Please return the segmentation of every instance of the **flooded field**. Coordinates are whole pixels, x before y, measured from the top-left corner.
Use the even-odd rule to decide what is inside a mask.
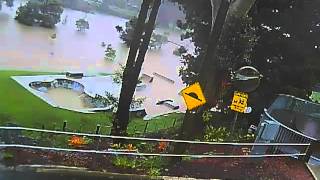
[[[66,24],[58,23],[54,29],[48,29],[40,27],[31,27],[20,24],[14,20],[16,9],[20,5],[21,1],[15,1],[15,5],[11,8],[4,6],[0,12],[0,41],[2,45],[0,47],[0,69],[13,69],[37,71],[79,71],[87,73],[97,73],[99,72],[110,73],[119,68],[119,63],[125,63],[128,53],[128,49],[121,41],[115,27],[117,25],[123,26],[127,20],[113,16],[98,13],[92,14],[87,14],[83,12],[67,9],[65,9],[61,17],[63,19],[67,18]],[[146,104],[153,104],[158,100],[166,98],[174,97],[184,86],[178,74],[178,70],[181,65],[180,58],[172,54],[177,45],[171,43],[167,43],[159,50],[149,50],[146,57],[142,70],[142,72],[152,76],[155,73],[160,74],[173,80],[175,83],[169,83],[161,78],[156,78],[150,90],[152,96],[146,100]],[[102,41],[111,45],[117,50],[116,54],[116,58],[114,62],[109,62],[104,59],[105,48],[101,46]],[[87,18],[90,24],[90,29],[85,32],[81,32],[77,31],[75,23],[79,18]],[[187,44],[188,48],[188,42],[181,42],[179,33],[170,31],[169,40],[181,44]],[[51,39],[52,34],[56,34],[56,39]],[[174,99],[180,104],[181,99]],[[169,30],[162,30],[162,32],[168,32]]]
[[[39,27],[31,27],[20,24],[14,20],[16,10],[19,5],[19,1],[15,1],[15,5],[12,9],[4,6],[0,12],[0,40],[2,44],[0,47],[0,67],[5,68],[60,71],[71,70],[76,70],[89,72],[93,71],[104,72],[109,72],[118,66],[119,63],[124,63],[127,57],[128,49],[121,41],[115,27],[117,25],[124,25],[127,20],[113,16],[101,14],[88,14],[78,11],[65,9],[61,19],[67,18],[67,24],[58,23],[55,29],[50,29]],[[161,50],[155,51],[149,51],[144,66],[144,70],[148,72],[157,72],[167,74],[173,78],[177,75],[176,67],[180,66],[179,57],[173,56],[172,51],[178,46],[168,43]],[[104,60],[104,52],[105,48],[101,47],[101,42],[106,42],[106,44],[111,44],[117,51],[117,57],[115,62],[108,62]],[[76,31],[75,20],[86,17],[90,24],[90,29],[85,32],[80,32]],[[179,34],[175,33],[171,33],[169,40],[175,41],[179,41]],[[49,37],[53,34],[57,34],[57,38],[53,40]]]

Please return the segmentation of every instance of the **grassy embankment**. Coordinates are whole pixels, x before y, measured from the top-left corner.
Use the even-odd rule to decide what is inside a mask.
[[[71,131],[94,132],[97,124],[101,124],[101,133],[106,134],[110,132],[110,127],[112,123],[112,113],[84,114],[56,108],[51,106],[25,89],[11,78],[11,76],[24,75],[36,75],[51,74],[53,73],[39,72],[17,71],[2,70],[0,73],[0,125],[4,125],[8,123],[14,123],[22,126],[36,128],[40,128],[44,125],[46,129],[61,129],[64,120],[68,121],[67,128]],[[171,127],[175,119],[179,120],[182,114],[170,114],[172,115],[162,116],[157,118],[149,123],[147,131],[152,132],[170,127]],[[131,135],[135,131],[133,130],[143,132],[146,122],[139,118],[133,117],[129,125],[128,131]]]

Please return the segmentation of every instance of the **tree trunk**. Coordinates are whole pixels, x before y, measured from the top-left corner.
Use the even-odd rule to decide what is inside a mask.
[[[231,4],[229,12],[231,14],[238,17],[242,17],[247,15],[251,8],[254,4],[256,0],[237,0]]]
[[[142,44],[139,50],[139,52],[135,66],[134,65],[137,75],[139,75],[140,74],[141,68],[144,61],[145,56],[148,49],[150,40],[154,29],[157,16],[161,4],[161,0],[154,0],[154,3],[147,23],[145,33]]]
[[[126,134],[126,131],[129,120],[129,112],[130,106],[135,89],[133,81],[133,76],[134,71],[133,70],[137,52],[140,46],[140,40],[142,39],[142,35],[144,31],[144,27],[145,23],[148,13],[150,2],[149,0],[143,0],[139,14],[136,26],[134,30],[134,34],[133,39],[130,45],[129,55],[128,56],[125,69],[124,68],[122,84],[119,101],[118,108],[113,121],[113,126],[111,132],[112,135],[122,135]]]
[[[140,43],[141,37],[143,31],[139,31],[141,34],[137,40],[138,40],[132,48],[136,51],[135,53],[129,54],[128,61],[131,54],[134,61],[127,62],[124,74],[123,79],[120,97],[118,107],[115,118],[113,122],[113,126],[112,135],[125,135],[127,128],[129,120],[129,112],[130,106],[136,87],[141,69],[149,44],[152,33],[155,25],[156,19],[161,2],[161,0],[154,0],[151,12],[149,16],[148,23],[147,21],[145,32],[142,39]],[[135,59],[137,52],[138,49],[139,51],[136,61]],[[148,1],[149,3],[152,1],[146,0],[143,2]],[[140,27],[144,27],[144,23]],[[131,45],[130,50],[131,52]]]
[[[210,39],[209,43],[207,47],[207,53],[204,58],[200,67],[201,68],[200,72],[199,81],[201,86],[204,91],[204,94],[208,102],[210,103],[208,96],[209,92],[207,86],[208,83],[207,80],[211,79],[211,82],[216,82],[216,74],[212,74],[217,71],[215,70],[215,66],[212,66],[210,57],[212,57],[212,55],[217,46],[217,43],[219,39],[222,29],[229,7],[229,2],[225,0],[222,0],[216,18],[212,31],[210,35]],[[202,119],[202,115],[206,107],[199,107],[197,111],[193,113],[189,111],[187,111],[184,117],[181,134],[180,132],[179,139],[189,140],[193,140],[197,135],[201,135],[203,128],[204,124]],[[187,147],[185,144],[178,144],[175,148],[175,153],[179,154],[184,153]],[[174,158],[172,161],[177,162],[181,160],[181,158]]]
[[[219,41],[222,30],[225,23],[228,23],[228,18],[232,15],[245,16],[250,9],[253,4],[254,4],[255,0],[240,0],[236,0],[237,4],[231,4],[232,10],[229,10],[230,5],[229,0],[221,0],[218,12],[215,17],[213,11],[214,24],[210,34],[210,40],[207,47],[207,53],[201,63],[200,70],[199,81],[202,88],[207,101],[206,105],[197,109],[195,113],[187,111],[184,118],[182,127],[182,131],[179,135],[179,139],[193,140],[197,135],[200,136],[203,134],[204,124],[202,116],[204,111],[210,108],[216,104],[220,86],[221,84],[221,77],[222,75],[217,67],[217,61],[214,57]],[[174,153],[180,154],[185,152],[187,146],[182,144],[178,144],[174,149]],[[211,5],[217,6],[216,0],[211,0]],[[174,158],[172,162],[179,162],[182,158]],[[212,7],[212,11],[216,9],[216,7]],[[246,2],[250,1],[250,3]]]
[[[130,49],[126,64],[125,72],[127,68],[128,69],[131,69],[134,64],[136,57],[138,49],[139,49],[142,37],[142,35],[144,31],[145,22],[148,15],[148,13],[149,7],[151,2],[148,0],[143,0],[140,11],[138,17],[135,29],[134,28],[133,39],[130,45]]]

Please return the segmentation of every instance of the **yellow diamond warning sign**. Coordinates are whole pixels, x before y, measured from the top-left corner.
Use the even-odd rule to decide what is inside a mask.
[[[248,95],[247,93],[239,92],[235,91],[237,92],[234,92],[234,94],[231,106],[229,107],[233,110],[237,112],[244,113],[246,108],[247,108],[247,103]]]
[[[206,100],[204,96],[203,92],[201,88],[200,83],[196,83],[186,88],[181,91],[181,95],[182,95],[184,99],[188,110],[192,110],[200,106],[205,104],[206,102]]]

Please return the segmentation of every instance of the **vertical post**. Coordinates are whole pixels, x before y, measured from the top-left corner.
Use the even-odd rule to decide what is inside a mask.
[[[176,121],[178,119],[175,118],[173,122],[172,127],[175,127]]]
[[[232,122],[231,135],[233,136],[236,123],[238,116],[239,113],[237,111],[235,114],[233,124]]]
[[[97,124],[96,128],[96,132],[94,133],[99,134],[101,126],[100,124]]]
[[[62,130],[65,131],[66,130],[67,122],[68,121],[64,121],[63,123],[63,127]]]
[[[136,134],[136,125],[135,125],[133,130],[134,134],[135,136]]]
[[[43,123],[42,125],[42,129],[45,129],[45,125]]]
[[[309,160],[312,154],[316,154],[320,152],[320,141],[318,140],[314,141],[313,140],[307,148],[305,152],[306,154],[305,156],[301,156],[297,157],[300,159],[298,160],[301,160],[307,163]]]
[[[56,125],[57,125],[55,121],[53,124],[53,130],[56,130]]]
[[[144,135],[146,133],[149,121],[147,121],[147,122],[144,129]]]

